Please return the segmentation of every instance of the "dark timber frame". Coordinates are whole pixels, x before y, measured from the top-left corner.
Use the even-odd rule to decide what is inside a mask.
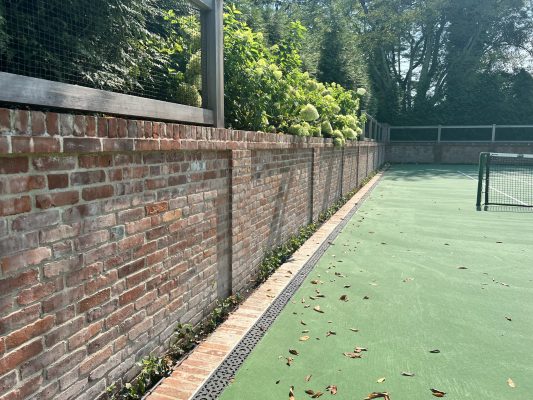
[[[192,4],[200,10],[202,33],[203,87],[205,88],[203,108],[194,107],[80,86],[8,73],[0,71],[0,102],[15,103],[93,112],[97,112],[141,118],[175,121],[220,127],[224,127],[223,37],[223,0],[190,0]]]

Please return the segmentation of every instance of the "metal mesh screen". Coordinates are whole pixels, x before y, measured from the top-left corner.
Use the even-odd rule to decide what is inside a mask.
[[[4,0],[0,0],[0,71],[166,101],[197,106],[201,106],[201,58],[200,13],[186,0]]]
[[[486,153],[482,155],[480,163],[480,186],[478,190],[482,190],[482,193],[478,193],[478,204],[482,198],[485,205],[519,206],[524,207],[533,207],[533,155],[504,154],[496,153]]]

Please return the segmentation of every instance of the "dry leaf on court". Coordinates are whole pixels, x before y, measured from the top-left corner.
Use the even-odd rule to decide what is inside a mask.
[[[311,337],[307,336],[302,336],[298,339],[301,341],[306,341]]]
[[[320,283],[320,281],[318,280],[312,280],[311,283],[312,284],[316,285]]]
[[[339,300],[346,302],[348,301],[348,296],[345,294],[344,294],[340,296]]]
[[[290,387],[289,396],[289,400],[295,400],[294,391],[294,386],[292,386]]]
[[[326,391],[327,389],[332,395],[336,395],[337,391],[337,386],[335,385],[328,385],[330,386],[326,387]]]
[[[311,398],[318,398],[322,396],[323,394],[323,392],[317,391],[319,392],[315,392],[314,395],[311,396]]]
[[[365,351],[368,351],[367,348],[361,347],[355,347],[355,350],[354,351],[358,353]]]
[[[291,366],[292,362],[293,362],[293,358],[289,357],[286,358],[287,362],[286,364],[289,366]]]
[[[383,398],[385,400],[390,400],[390,397],[388,392],[373,392],[369,394],[364,400],[370,400],[379,398]]]
[[[438,397],[443,397],[447,394],[445,392],[435,389],[432,388],[430,389],[433,395],[433,396]]]
[[[411,377],[415,376],[415,374],[411,372],[402,372],[401,374],[402,376]]]
[[[377,383],[382,383],[387,379],[384,377],[380,378],[377,380]]]
[[[297,350],[293,349],[289,349],[289,352],[290,354],[298,356],[299,354],[299,352]]]
[[[440,353],[440,350],[436,349],[432,350],[431,350],[428,352],[435,354]]]
[[[326,334],[327,338],[328,337],[332,335],[336,335],[336,332],[334,331],[328,331]]]
[[[301,319],[300,323],[305,326],[306,325],[308,325],[302,320]]]
[[[505,316],[505,319],[509,320],[507,321],[512,321],[512,318],[509,316]]]
[[[351,331],[355,332],[359,332],[359,329],[355,328],[350,328]]]
[[[314,307],[313,310],[319,313],[324,313],[324,311],[322,311],[319,305],[318,305]]]
[[[511,388],[515,388],[516,386],[516,384],[514,382],[510,377],[507,381],[507,383]]]
[[[367,300],[371,298],[370,297],[366,295],[363,297],[363,300]]]
[[[305,393],[311,396],[315,394],[316,393],[312,390],[310,389],[306,389],[308,390],[305,390]]]
[[[313,375],[308,375],[305,377],[305,381],[308,382],[311,380],[312,376]]]
[[[360,353],[352,352],[344,352],[343,355],[349,358],[362,358],[362,355]]]

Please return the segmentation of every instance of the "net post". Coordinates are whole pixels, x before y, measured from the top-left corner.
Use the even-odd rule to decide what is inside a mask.
[[[479,162],[478,181],[476,206],[479,211],[481,208],[481,201],[483,185],[484,167],[485,162],[487,153],[480,153]]]
[[[485,168],[485,205],[486,207],[489,203],[489,190],[490,182],[489,184],[490,168],[491,155],[490,153],[486,153]]]

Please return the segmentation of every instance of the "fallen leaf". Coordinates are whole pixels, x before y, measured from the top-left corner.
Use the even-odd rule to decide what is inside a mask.
[[[355,350],[354,351],[358,353],[365,351],[366,353],[367,349],[368,348],[360,347],[355,347]]]
[[[305,305],[304,308],[308,308],[311,306],[309,305]]]
[[[351,285],[345,285],[344,288],[346,288],[346,289],[351,287]]]
[[[433,396],[438,397],[443,397],[447,394],[445,392],[435,389],[432,388],[430,389],[433,395]]]
[[[319,305],[318,305],[314,307],[313,310],[319,313],[324,313],[324,311],[322,311]]]
[[[294,386],[292,386],[290,387],[289,396],[289,400],[295,400],[294,391]]]
[[[359,332],[359,329],[355,328],[350,328],[351,331],[355,332]]]
[[[310,389],[306,389],[308,390],[305,390],[305,393],[311,396],[315,394],[316,393],[312,390]]]
[[[373,282],[372,283],[368,283],[373,286],[378,286],[378,284]]]
[[[289,352],[290,354],[298,356],[299,354],[299,352],[297,350],[293,349],[289,349]]]
[[[316,297],[310,296],[308,297],[312,300],[316,300]]]
[[[316,285],[320,283],[320,281],[318,280],[313,280],[312,279],[311,284],[315,284]]]
[[[344,352],[343,355],[349,358],[353,358],[351,359],[358,358],[362,358],[362,355],[360,353],[352,352]]]
[[[440,350],[436,349],[432,350],[429,351],[429,352],[434,354],[439,353],[440,353]]]
[[[380,378],[377,380],[377,383],[382,383],[387,379],[384,377]]]
[[[280,380],[278,380],[274,383],[277,384],[281,383],[280,382]]]
[[[301,303],[305,303],[305,298],[302,298]]]
[[[300,323],[305,326],[306,325],[308,325],[302,320],[301,319]]]
[[[386,400],[390,400],[390,398],[388,392],[373,392],[369,394],[364,400],[370,400],[378,398],[383,398]]]
[[[327,338],[328,337],[332,335],[336,335],[336,332],[334,331],[328,331],[326,334]]]
[[[321,391],[317,392],[313,395],[312,394],[311,398],[318,398],[322,396],[323,394],[323,392],[319,392]]]
[[[414,280],[414,278],[409,277],[402,280],[404,281],[402,282],[406,282],[406,283]]]
[[[317,294],[316,297],[319,298],[325,298],[326,296],[322,294]]]
[[[368,300],[369,298],[369,296],[365,295],[363,298],[363,300]]]
[[[313,375],[308,375],[305,377],[305,381],[308,382],[311,380],[312,376]]]
[[[335,272],[335,275],[341,277],[345,277],[345,275],[343,275],[343,274],[339,272]]]
[[[301,341],[306,341],[311,337],[307,336],[303,336],[298,339]]]
[[[469,269],[468,268],[464,266],[460,266],[456,268],[463,270]]]
[[[345,293],[344,295],[341,295],[339,299],[340,300],[346,302],[348,301],[348,297]]]
[[[289,366],[291,366],[292,362],[293,362],[293,358],[289,357],[286,358],[287,362],[286,364]]]
[[[511,388],[515,388],[516,386],[514,382],[510,377],[507,381],[507,383]]]
[[[512,321],[512,318],[509,316],[505,316],[505,317],[508,321]]]
[[[326,387],[326,391],[327,389],[332,395],[336,395],[337,393],[337,386],[335,385],[328,385],[330,386]]]
[[[301,333],[309,333],[309,330],[307,329],[303,330],[302,329]]]
[[[401,375],[404,376],[411,377],[415,376],[415,374],[411,372],[402,372]]]

